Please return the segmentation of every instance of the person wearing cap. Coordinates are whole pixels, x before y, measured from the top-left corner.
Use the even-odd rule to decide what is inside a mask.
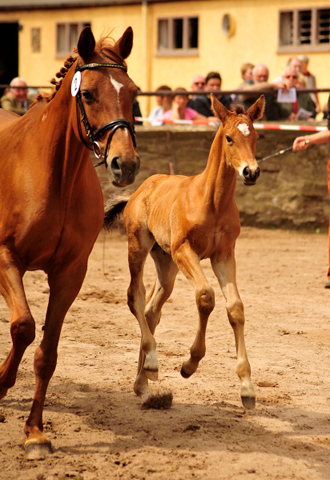
[[[203,121],[207,121],[206,117],[188,106],[189,99],[188,92],[185,88],[179,87],[174,90],[174,95],[173,100],[172,109],[164,114],[164,121],[169,120],[186,120]]]
[[[310,135],[300,136],[295,139],[293,143],[293,151],[306,150],[310,145],[321,144],[326,143],[330,141],[330,118],[328,117],[327,129]],[[326,288],[330,288],[330,222],[329,225],[329,233],[328,237],[329,245],[329,265],[327,273],[327,279],[324,286]],[[330,196],[330,158],[327,165],[328,175],[328,191]],[[330,107],[330,97],[329,95],[328,104],[328,110]]]

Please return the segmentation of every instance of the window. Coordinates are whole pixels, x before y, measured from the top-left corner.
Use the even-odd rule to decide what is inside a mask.
[[[157,55],[198,55],[198,17],[188,17],[178,18],[164,18],[158,19],[158,28],[157,32],[158,36],[157,49]]]
[[[41,29],[39,28],[32,28],[31,31],[31,40],[32,52],[35,53],[39,53],[41,50]]]
[[[279,52],[310,51],[330,51],[330,8],[313,8],[311,9],[284,11],[280,11],[279,40]]]
[[[90,23],[78,22],[80,23],[65,23],[57,24],[56,41],[56,57],[68,56],[72,52],[78,41],[79,35],[84,27],[90,26]]]

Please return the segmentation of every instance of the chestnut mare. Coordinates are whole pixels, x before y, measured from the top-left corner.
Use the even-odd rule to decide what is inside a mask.
[[[241,398],[245,408],[253,408],[255,404],[255,395],[250,376],[250,368],[244,341],[244,310],[236,285],[235,242],[240,232],[239,214],[234,198],[237,173],[245,185],[255,185],[260,171],[255,158],[255,149],[258,135],[253,126],[253,121],[262,117],[266,100],[261,96],[245,113],[243,107],[236,106],[234,111],[229,111],[211,94],[213,110],[222,122],[212,145],[206,168],[201,174],[192,177],[164,175],[155,175],[148,178],[131,197],[127,194],[115,195],[106,208],[105,226],[111,226],[117,215],[124,209],[124,225],[128,238],[128,255],[131,280],[128,290],[128,306],[140,324],[142,335],[137,377],[134,386],[134,392],[145,400],[149,397],[148,379],[154,380],[158,379],[158,365],[154,333],[161,316],[161,308],[172,292],[178,269],[182,272],[194,288],[199,317],[199,323],[196,338],[191,348],[189,360],[183,363],[181,373],[184,378],[190,377],[196,370],[206,351],[205,336],[208,319],[215,305],[215,295],[204,274],[200,265],[202,259],[210,258],[212,267],[226,300],[226,307],[229,321],[234,331],[237,355],[237,373],[241,381]],[[149,252],[156,266],[157,280],[146,301],[143,280],[143,267]]]
[[[64,318],[80,289],[86,273],[88,258],[102,225],[104,215],[103,196],[97,175],[91,161],[89,147],[102,157],[114,185],[125,186],[133,182],[139,166],[132,126],[132,107],[137,88],[127,74],[124,59],[131,53],[133,34],[130,26],[116,43],[105,37],[96,42],[90,29],[86,27],[79,37],[76,58],[70,57],[57,75],[56,90],[49,98],[38,97],[37,101],[23,117],[0,110],[0,168],[0,290],[8,305],[11,315],[12,348],[0,368],[0,399],[15,383],[18,367],[25,350],[35,338],[35,322],[31,314],[24,291],[22,277],[27,270],[43,270],[47,273],[50,292],[42,342],[35,352],[34,365],[36,384],[32,407],[24,429],[26,436],[25,451],[27,458],[38,458],[52,451],[51,442],[43,433],[42,415],[47,387],[56,367],[58,342]]]

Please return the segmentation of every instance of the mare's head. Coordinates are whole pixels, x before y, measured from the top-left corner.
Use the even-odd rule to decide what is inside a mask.
[[[135,150],[135,135],[133,125],[133,102],[137,93],[137,89],[134,83],[127,74],[127,68],[125,60],[130,54],[133,43],[133,32],[130,26],[115,44],[107,36],[96,42],[90,28],[86,27],[81,33],[77,45],[78,60],[74,65],[75,71],[72,83],[72,95],[76,97],[77,122],[78,126],[76,133],[86,146],[93,149],[97,157],[100,157],[105,164],[113,184],[121,187],[131,184],[139,170],[139,159]]]
[[[260,174],[260,169],[255,158],[255,153],[256,143],[259,137],[253,125],[253,121],[260,119],[263,114],[265,106],[265,99],[263,95],[246,111],[239,105],[234,106],[234,111],[230,111],[223,106],[216,98],[213,94],[211,94],[212,106],[215,113],[221,121],[221,126],[219,131],[219,135],[222,140],[222,146],[227,164],[233,167],[238,173],[245,185],[254,185]]]

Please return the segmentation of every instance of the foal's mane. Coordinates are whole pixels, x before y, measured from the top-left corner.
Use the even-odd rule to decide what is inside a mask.
[[[54,85],[55,89],[51,94],[38,94],[35,101],[40,101],[44,99],[49,102],[54,98],[57,92],[61,86],[64,78],[69,70],[72,66],[78,57],[78,55],[70,55],[65,61],[63,66],[50,81],[51,84]],[[124,60],[113,48],[115,41],[113,38],[108,35],[101,37],[96,43],[94,53],[96,53],[106,57],[110,60],[114,61],[125,66],[127,66]],[[78,53],[77,47],[75,47],[73,51],[75,54]]]

